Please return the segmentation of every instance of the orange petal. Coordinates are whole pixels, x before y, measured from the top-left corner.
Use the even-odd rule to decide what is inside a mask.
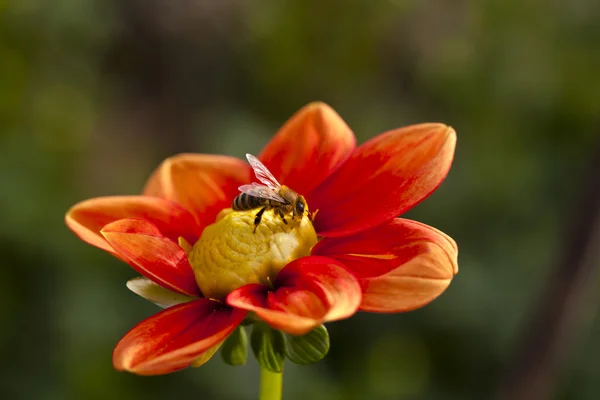
[[[171,307],[141,322],[123,337],[119,342],[113,352],[113,364],[116,369],[128,371],[141,375],[156,375],[170,373],[187,367],[216,345],[221,342],[239,325],[246,315],[246,311],[229,308],[220,303],[204,298]]]
[[[122,258],[141,274],[164,288],[189,296],[201,296],[200,292],[186,254],[176,243],[162,235],[158,229],[147,221],[138,219],[123,219],[108,224],[101,230],[101,234],[117,253]]]
[[[290,118],[266,146],[259,157],[279,181],[301,194],[307,194],[326,178],[346,160],[355,148],[355,139],[354,134],[338,114],[329,106],[323,103],[316,102],[307,105]]]
[[[75,205],[66,213],[65,220],[67,226],[83,240],[92,245],[114,254],[115,252],[102,236],[99,231],[106,225],[117,220],[128,218],[138,218],[147,220],[158,228],[163,235],[176,241],[180,235],[193,243],[198,239],[200,233],[192,215],[180,206],[170,201],[147,196],[112,196],[95,198],[83,201]]]
[[[376,137],[359,146],[349,159],[331,176],[306,197],[312,210],[320,210],[315,220],[316,231],[323,236],[340,236],[350,234],[376,226],[401,214],[411,208],[431,194],[442,182],[447,174],[453,158],[456,140],[454,129],[442,124],[431,123],[411,126],[387,132]]]
[[[357,276],[363,288],[362,310],[378,312],[395,312],[406,311],[421,307],[439,296],[449,285],[454,275],[458,272],[456,243],[448,236],[434,228],[418,222],[404,219],[394,219],[388,223],[349,237],[339,238],[323,238],[313,249],[312,254],[325,255],[340,261]]]
[[[350,273],[338,262],[332,259],[324,257],[304,257],[294,261],[281,270],[275,281],[276,290],[272,291],[267,286],[256,284],[247,285],[232,292],[227,298],[227,303],[232,306],[252,311],[274,328],[296,335],[305,334],[325,322],[347,318],[355,313],[361,301],[360,287],[354,276]]]
[[[251,168],[247,163],[234,157],[199,154],[180,154],[165,160],[151,176],[144,190],[145,195],[155,196],[171,200],[180,204],[193,214],[201,228],[215,222],[217,214],[224,208],[230,207],[233,200],[239,193],[238,187],[243,184],[249,183],[251,179]]]
[[[198,358],[192,363],[189,365],[192,367],[197,368],[207,363],[214,355],[219,349],[223,343],[223,341],[207,350]]]

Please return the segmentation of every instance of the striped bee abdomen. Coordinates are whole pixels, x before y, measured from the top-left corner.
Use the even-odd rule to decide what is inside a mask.
[[[232,209],[236,211],[242,211],[249,210],[265,206],[269,204],[269,200],[267,199],[249,195],[245,193],[242,193],[234,198],[232,205]]]

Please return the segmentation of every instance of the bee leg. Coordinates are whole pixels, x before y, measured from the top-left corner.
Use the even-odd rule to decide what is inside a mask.
[[[255,233],[257,228],[261,221],[263,213],[264,213],[267,207],[264,207],[256,214],[254,222],[255,227],[254,228],[253,233]]]
[[[279,215],[283,221],[285,225],[286,224],[287,225],[288,223],[285,218],[283,213],[281,209],[278,210]]]

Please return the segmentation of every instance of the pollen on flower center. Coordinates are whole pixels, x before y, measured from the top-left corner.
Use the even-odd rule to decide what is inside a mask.
[[[311,221],[306,214],[300,221],[295,221],[290,218],[286,218],[288,225],[272,210],[267,210],[263,215],[260,223],[254,233],[254,221],[257,210],[239,211],[224,209],[214,223],[206,227],[200,238],[194,245],[189,255],[189,260],[194,272],[197,284],[204,295],[209,298],[223,299],[232,291],[247,284],[256,283],[270,285],[280,270],[291,261],[310,254],[310,250],[317,242],[317,236]]]

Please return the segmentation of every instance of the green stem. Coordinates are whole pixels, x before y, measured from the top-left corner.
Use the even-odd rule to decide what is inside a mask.
[[[282,384],[282,379],[283,373],[278,373],[272,372],[261,366],[260,387],[259,400],[281,400]]]

